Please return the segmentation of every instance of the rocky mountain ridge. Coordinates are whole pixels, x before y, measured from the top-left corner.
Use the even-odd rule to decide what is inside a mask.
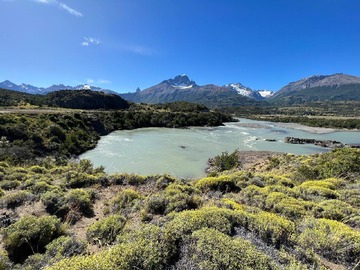
[[[199,85],[185,74],[179,75],[142,90],[138,89],[134,92],[124,93],[119,93],[99,87],[83,84],[75,87],[61,84],[51,86],[46,88],[33,86],[28,84],[22,84],[18,85],[8,80],[0,83],[0,88],[8,89],[33,94],[46,94],[55,91],[67,89],[70,90],[91,90],[120,95],[120,96],[129,101],[140,103],[161,103],[179,101],[184,101],[200,103],[210,107],[232,107],[237,106],[252,105],[266,101],[280,105],[302,104],[307,102],[331,100],[336,101],[360,100],[360,77],[339,73],[331,75],[315,75],[292,82],[285,86],[275,93],[269,90],[254,90],[240,83],[230,83],[222,86],[211,84]]]
[[[339,73],[329,75],[321,75],[311,76],[288,84],[275,93],[270,99],[272,101],[281,104],[300,104],[305,102],[333,100],[331,101],[360,100],[360,77]]]
[[[47,94],[51,92],[62,90],[86,90],[99,91],[110,94],[119,94],[116,92],[108,89],[104,89],[100,87],[88,85],[89,84],[81,84],[76,86],[72,86],[61,84],[55,84],[48,87],[39,87],[28,84],[23,83],[21,84],[16,84],[8,80],[4,80],[6,81],[0,82],[0,88],[4,89],[17,91],[26,93],[31,94],[39,94],[43,95]]]

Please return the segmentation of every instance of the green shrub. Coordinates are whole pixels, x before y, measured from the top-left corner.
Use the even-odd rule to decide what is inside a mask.
[[[203,191],[209,191],[209,190],[225,192],[235,192],[239,191],[239,189],[236,185],[234,179],[229,176],[225,175],[224,176],[214,177],[210,177],[204,178],[196,182],[195,186]]]
[[[139,269],[149,270],[152,269],[168,269],[169,266],[174,255],[175,243],[167,237],[162,228],[152,225],[148,225],[139,227],[136,231],[127,233],[119,237],[120,244],[113,247],[105,251],[89,256],[78,256],[68,259],[63,260],[48,269],[49,270],[91,270],[95,269],[99,270],[118,269],[126,270]]]
[[[227,198],[223,198],[220,202],[220,206],[233,210],[237,210],[242,211],[244,210],[244,207],[240,204],[231,199]]]
[[[44,216],[38,218],[34,216],[27,216],[22,218],[15,223],[7,227],[2,230],[5,248],[8,252],[11,259],[15,262],[23,262],[28,256],[34,252],[44,253],[45,249],[45,246],[53,240],[64,233],[64,231],[59,220],[55,217],[51,216]]]
[[[0,162],[0,167],[4,168],[8,168],[11,166],[9,164],[3,161]]]
[[[339,200],[340,199],[344,201],[345,201],[354,207],[359,208],[360,208],[360,188],[355,187],[353,188],[352,189],[350,185],[347,189],[343,189],[338,191],[340,194]]]
[[[165,188],[171,184],[177,181],[176,180],[176,179],[169,175],[164,175],[160,177],[156,180],[156,187],[160,189],[164,189]]]
[[[230,154],[227,152],[222,152],[222,154],[217,156],[214,158],[213,162],[216,167],[218,172],[222,172],[223,171],[232,169],[241,165],[241,163],[239,160],[238,154],[238,150],[235,150],[234,152]]]
[[[33,166],[32,165],[29,169],[31,172],[39,174],[43,174],[47,173],[47,169],[44,167],[37,165]]]
[[[301,232],[297,241],[300,246],[305,249],[312,249],[317,253],[325,257],[329,260],[336,263],[346,263],[351,265],[356,263],[356,258],[360,258],[360,232],[354,230],[340,222],[332,220],[308,218],[300,225]]]
[[[198,191],[197,189],[189,185],[183,184],[177,184],[173,183],[168,186],[165,190],[166,208],[165,213],[169,213],[173,211],[180,212],[180,211],[194,209],[201,205],[201,197],[197,195]]]
[[[239,197],[243,203],[248,204],[259,207],[259,208],[264,209],[265,209],[267,196],[270,194],[270,190],[267,188],[262,188],[254,185],[250,185],[240,191],[239,196]]]
[[[4,190],[0,188],[0,198],[6,194]]]
[[[30,189],[33,193],[37,195],[42,194],[46,192],[51,190],[58,189],[58,187],[53,186],[49,184],[45,181],[37,181]]]
[[[93,175],[85,173],[80,173],[76,171],[71,171],[66,174],[66,186],[70,188],[79,188],[88,187],[93,185],[97,183],[99,183],[99,178]]]
[[[93,197],[92,199],[92,194],[88,191],[84,189],[73,189],[69,191],[68,192],[65,196],[66,201],[68,206],[69,206],[70,210],[80,211],[82,213],[86,215],[91,215],[93,214],[92,205]]]
[[[67,199],[65,198],[65,194],[62,190],[58,189],[54,189],[56,190],[52,190],[45,193],[41,196],[41,200],[44,204],[46,208],[47,212],[61,218],[64,218],[67,213],[68,213],[69,209],[69,207],[67,203]]]
[[[226,234],[231,235],[235,226],[241,224],[245,224],[247,221],[247,216],[245,212],[239,211],[232,211],[232,210],[214,207],[205,207],[198,210],[189,210],[183,211],[179,213],[173,214],[173,220],[170,221],[167,226],[168,233],[169,233],[176,238],[180,238],[197,230],[204,228],[213,228],[221,232]]]
[[[249,219],[248,224],[249,229],[257,234],[267,243],[275,245],[275,247],[280,248],[280,246],[284,244],[288,245],[292,240],[292,238],[295,232],[295,224],[289,220],[272,213],[262,211],[255,214],[251,214]]]
[[[135,174],[127,174],[124,180],[124,184],[126,184],[136,186],[144,184],[146,182],[147,178],[143,176]]]
[[[74,237],[68,236],[61,236],[50,242],[46,247],[46,251],[45,255],[53,261],[54,260],[58,260],[62,258],[72,257],[72,256],[76,255],[81,254],[85,251],[86,245],[86,243],[77,241]]]
[[[290,187],[290,188],[294,187],[294,184],[292,180],[286,177],[280,175],[272,174],[263,174],[265,175],[261,175],[268,186],[269,185],[281,185],[286,187]]]
[[[31,270],[43,269],[45,266],[49,265],[50,262],[49,261],[45,255],[45,254],[36,253],[32,255],[31,255],[28,257],[27,258],[22,265],[22,269]]]
[[[19,185],[20,187],[21,182],[16,180],[4,180],[0,182],[0,188],[7,190],[9,190],[17,188]]]
[[[137,201],[141,199],[141,195],[134,190],[132,189],[125,189],[121,191],[110,201],[110,208],[112,213],[124,213],[131,212],[131,209],[135,206]]]
[[[324,180],[318,181],[308,181],[303,183],[299,186],[295,187],[294,190],[300,197],[306,200],[313,200],[317,201],[322,199],[322,197],[328,199],[335,199],[339,197],[341,195],[334,189],[336,189],[335,185],[331,182]]]
[[[287,217],[291,219],[297,219],[307,214],[309,210],[311,210],[314,205],[312,202],[303,201],[303,200],[290,197],[280,192],[272,192],[267,196],[266,203],[266,209],[279,214]]]
[[[150,196],[147,201],[146,203],[145,210],[148,214],[149,213],[157,215],[163,215],[165,212],[167,205],[167,201],[164,195],[160,194],[155,194],[151,196]]]
[[[336,177],[348,178],[354,175],[359,175],[360,169],[360,149],[343,148],[341,149],[336,149],[326,154],[319,157],[320,173],[323,178]]]
[[[191,236],[190,244],[188,244],[187,251],[184,257],[178,264],[179,269],[215,269],[221,270],[222,269],[274,269],[278,268],[272,262],[270,258],[257,250],[250,242],[239,238],[233,239],[227,235],[220,232],[214,229],[208,228],[204,228],[194,232]],[[191,265],[195,268],[186,268]]]
[[[322,202],[318,203],[314,209],[314,216],[317,218],[323,218],[335,220],[340,221],[344,221],[355,216],[360,214],[360,211],[354,208],[349,204],[345,202],[343,202],[339,200],[327,200]]]
[[[17,192],[7,194],[0,199],[0,205],[6,206],[8,208],[15,208],[19,206],[24,204],[24,203],[32,201],[35,197],[34,195],[26,191],[15,191]]]
[[[9,270],[13,269],[13,266],[8,256],[5,252],[1,251],[0,252],[0,270]]]
[[[86,233],[88,241],[98,244],[100,246],[110,244],[112,244],[125,225],[126,220],[123,216],[119,215],[112,215],[105,218],[94,223],[88,228]]]

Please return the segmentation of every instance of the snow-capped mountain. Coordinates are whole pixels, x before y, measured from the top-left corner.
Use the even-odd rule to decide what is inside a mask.
[[[252,99],[259,100],[266,98],[266,97],[260,94],[259,91],[255,91],[250,88],[245,86],[240,83],[232,83],[224,86],[238,93],[238,94]]]
[[[248,91],[253,92],[250,88],[246,88],[240,84],[231,84],[227,86],[219,86],[212,84],[202,85],[198,85],[186,75],[179,75],[171,79],[165,80],[158,84],[143,90],[132,93],[120,94],[123,98],[129,101],[140,103],[162,103],[178,101],[185,101],[199,103],[203,104],[211,108],[244,105],[252,105],[257,102],[254,98],[250,98],[246,95],[241,94],[247,89]]]
[[[28,84],[22,84],[18,85],[8,80],[7,80],[0,83],[0,88],[6,89],[23,92],[34,94],[35,93],[42,93],[45,89],[40,87],[36,87]]]
[[[42,87],[38,87],[27,84],[21,83],[23,84],[18,85],[8,80],[5,81],[0,83],[0,88],[17,91],[23,92],[31,94],[40,94],[44,95],[51,92],[62,90],[84,90],[101,91],[107,93],[117,94],[118,96],[118,93],[108,89],[103,89],[100,87],[92,86],[85,84],[78,85],[76,86],[72,86],[61,84],[53,85],[49,87],[46,88]]]

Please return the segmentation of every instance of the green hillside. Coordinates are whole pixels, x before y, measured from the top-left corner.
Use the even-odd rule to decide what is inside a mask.
[[[310,88],[304,89],[300,91],[294,91],[284,92],[274,97],[269,99],[269,103],[274,103],[277,105],[284,105],[301,104],[310,102],[323,101],[360,101],[360,84],[346,84],[348,85],[334,86],[326,86]]]
[[[129,108],[130,104],[119,96],[117,95],[87,90],[64,90],[52,92],[46,95],[35,95],[4,89],[0,89],[0,106],[6,107],[11,106],[15,107],[18,106],[41,106],[80,109],[102,109],[106,110],[117,109],[124,109]]]

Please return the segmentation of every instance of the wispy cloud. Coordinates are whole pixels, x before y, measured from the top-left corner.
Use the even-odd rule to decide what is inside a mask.
[[[93,84],[97,85],[104,84],[109,84],[112,83],[108,80],[102,79],[95,80],[91,78],[87,78],[86,80],[86,84]]]
[[[111,82],[111,81],[103,79],[101,79],[97,82],[100,84],[110,84]]]
[[[56,0],[32,0],[37,3],[44,4],[52,5],[56,6],[61,9],[64,10],[70,14],[78,17],[82,17],[83,15],[82,13],[76,10],[61,2]]]
[[[81,44],[81,45],[86,47],[92,44],[94,45],[98,45],[102,43],[103,42],[98,39],[90,37],[84,37],[84,41]]]

